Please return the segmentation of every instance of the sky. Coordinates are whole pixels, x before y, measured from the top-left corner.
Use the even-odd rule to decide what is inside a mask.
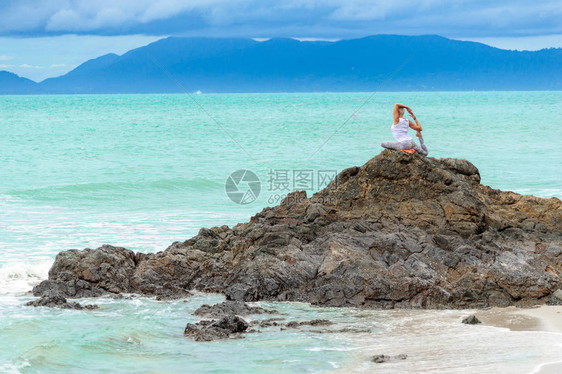
[[[394,34],[409,35],[436,34],[455,39],[477,41],[504,49],[533,50],[562,46],[562,0],[543,0],[535,2],[526,0],[282,0],[6,0],[0,0],[0,70],[7,70],[37,81],[66,73],[84,61],[108,53],[120,54],[167,36],[249,37],[254,38],[290,37],[308,40],[314,39],[331,40],[360,37],[376,34]]]

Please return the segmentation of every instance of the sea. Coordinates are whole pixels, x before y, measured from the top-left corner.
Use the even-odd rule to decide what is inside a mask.
[[[562,92],[367,92],[359,93],[197,94],[0,96],[0,358],[0,373],[332,373],[369,372],[387,373],[531,373],[544,363],[562,361],[562,334],[546,332],[523,332],[488,326],[470,326],[459,323],[471,310],[365,310],[349,308],[323,308],[300,303],[256,303],[279,311],[286,320],[329,319],[335,323],[325,331],[313,327],[281,331],[277,326],[238,339],[200,344],[182,336],[186,324],[198,320],[191,313],[201,305],[222,302],[222,295],[197,293],[185,300],[161,301],[149,298],[77,300],[85,304],[98,303],[99,310],[83,311],[26,307],[32,287],[45,279],[57,253],[69,249],[96,248],[106,243],[142,252],[162,251],[174,241],[183,241],[197,234],[200,228],[243,223],[265,207],[276,205],[292,190],[319,191],[342,169],[363,164],[381,151],[380,142],[391,140],[392,108],[396,101],[410,106],[421,123],[430,157],[465,158],[479,168],[483,185],[548,198],[562,198],[562,159],[561,134]],[[407,354],[409,358],[376,365],[369,360],[374,354]],[[272,317],[255,315],[249,319]]]

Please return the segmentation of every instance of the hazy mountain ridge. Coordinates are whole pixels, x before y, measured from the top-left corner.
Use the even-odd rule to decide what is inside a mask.
[[[262,42],[239,38],[184,38],[170,37],[130,51],[120,56],[109,54],[88,61],[65,75],[36,83],[21,77],[5,79],[0,76],[0,93],[127,93],[180,92],[178,81],[187,91],[224,92],[371,91],[376,90],[562,90],[562,49],[548,49],[537,51],[519,51],[503,50],[478,43],[453,40],[438,36],[416,36],[376,35],[363,38],[330,42],[321,41],[303,42],[292,39],[272,39]]]

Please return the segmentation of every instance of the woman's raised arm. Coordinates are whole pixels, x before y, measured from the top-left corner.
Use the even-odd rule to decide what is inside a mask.
[[[415,123],[413,121],[409,120],[409,127],[419,132],[420,131],[422,131],[422,128],[416,117],[413,112],[410,108],[407,108],[407,110],[411,117],[414,119]]]
[[[409,111],[407,112],[411,112],[411,109],[407,106],[399,103],[395,103],[393,110],[394,124],[398,123],[400,116],[399,109],[403,108],[407,110]]]
[[[422,131],[422,128],[420,124],[416,118],[417,117],[413,116],[415,123],[413,121],[409,120],[409,127],[416,131]]]

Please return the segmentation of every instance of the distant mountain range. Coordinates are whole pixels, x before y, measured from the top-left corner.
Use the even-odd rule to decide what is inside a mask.
[[[363,38],[333,42],[319,41],[300,41],[292,39],[275,39],[259,42],[252,39],[232,38],[188,38],[170,37],[130,51],[121,56],[109,54],[86,62],[64,75],[37,83],[8,72],[0,72],[0,94],[77,94],[100,93],[167,93],[181,92],[180,85],[190,92],[286,92],[331,91],[494,90],[562,90],[562,49],[545,49],[538,51],[515,51],[498,49],[479,43],[454,40],[432,35],[422,36],[377,35]]]

